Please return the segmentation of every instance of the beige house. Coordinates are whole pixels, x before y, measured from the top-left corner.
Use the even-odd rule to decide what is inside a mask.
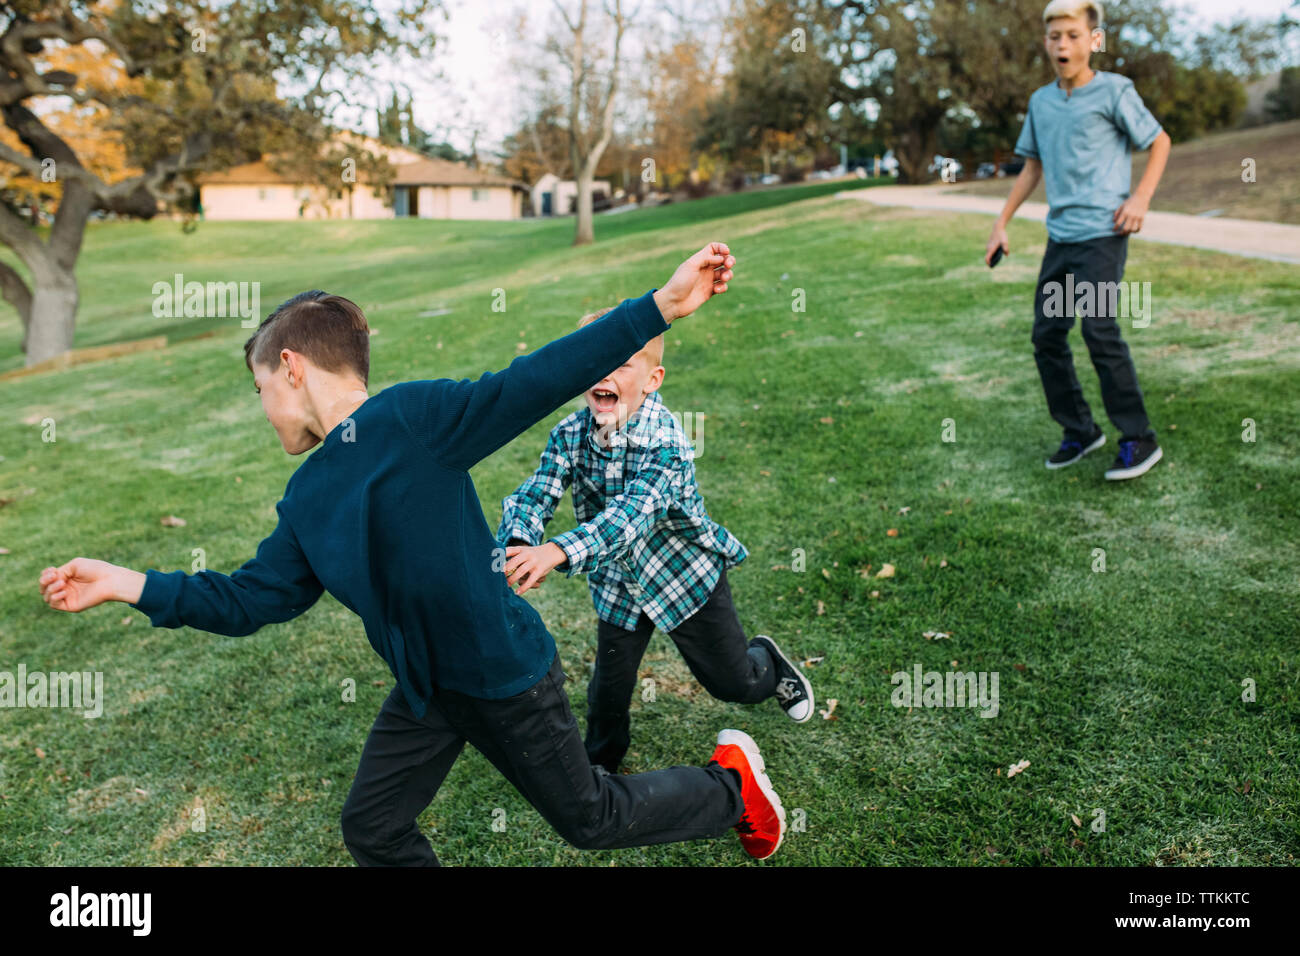
[[[263,160],[199,177],[200,203],[205,220],[370,219],[402,217],[448,219],[520,219],[528,188],[522,183],[456,162],[424,156],[411,150],[366,141],[368,149],[384,153],[396,169],[389,202],[385,191],[360,182],[333,188],[294,182],[274,172]]]

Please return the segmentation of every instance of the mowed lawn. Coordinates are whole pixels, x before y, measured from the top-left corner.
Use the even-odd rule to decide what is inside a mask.
[[[136,568],[189,569],[200,547],[211,570],[234,571],[274,526],[274,506],[294,466],[266,423],[244,364],[238,319],[157,319],[150,311],[154,281],[261,281],[261,312],[301,289],[319,287],[355,298],[373,323],[371,390],[411,378],[474,377],[571,330],[580,314],[661,285],[681,258],[713,239],[727,240],[740,263],[730,291],[669,332],[663,395],[670,409],[705,416],[696,469],[708,507],[751,551],[730,582],[746,630],[774,635],[792,657],[822,659],[808,669],[828,718],[794,726],[771,701],[751,708],[714,701],[694,682],[668,638],[655,635],[640,676],[655,680],[655,700],[634,702],[630,771],[707,761],[719,728],[742,727],[758,740],[795,829],[770,865],[900,864],[1057,865],[1294,864],[1300,841],[1300,583],[1300,273],[1287,266],[1135,241],[1126,278],[1151,284],[1151,325],[1125,329],[1167,458],[1142,480],[1111,485],[1101,478],[1118,439],[1074,469],[1050,474],[1041,465],[1060,437],[1046,413],[1029,342],[1032,285],[1046,237],[1039,223],[1015,223],[1012,255],[992,272],[980,262],[989,219],[882,209],[807,189],[748,194],[598,219],[598,244],[570,249],[571,222],[206,223],[190,236],[171,223],[98,225],[89,232],[80,270],[83,304],[78,346],[168,333],[170,348],[0,384],[0,671],[103,671],[104,717],[53,709],[0,709],[0,864],[349,864],[338,821],[367,730],[393,681],[354,617],[328,596],[298,619],[238,638],[150,628],[144,615],[118,604],[71,616],[47,609],[35,586],[41,567],[86,554]],[[747,864],[736,838],[590,854],[569,848],[481,756],[467,749],[420,822],[444,863],[460,865]],[[585,581],[554,574],[530,597],[556,636],[580,724],[596,636]],[[922,670],[998,673],[1000,709],[893,707],[891,673]],[[501,499],[535,466],[548,430],[569,408],[551,414],[473,472],[489,525],[495,528]],[[17,319],[0,316],[0,354],[17,366]],[[1074,333],[1084,391],[1101,417],[1095,375]],[[41,441],[45,418],[55,419],[57,441]],[[573,526],[566,500],[552,530]]]

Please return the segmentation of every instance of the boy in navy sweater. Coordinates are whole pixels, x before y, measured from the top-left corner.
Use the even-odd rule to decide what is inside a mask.
[[[681,264],[665,287],[622,304],[606,317],[478,379],[405,382],[368,397],[369,329],[357,305],[315,290],[287,301],[267,318],[244,347],[268,419],[289,454],[321,446],[293,474],[277,507],[279,523],[251,560],[233,573],[138,572],[82,557],[42,572],[39,583],[44,601],[57,609],[76,612],[115,599],[145,612],[154,626],[188,626],[233,636],[305,613],[325,589],[361,618],[371,643],[397,680],[369,735],[341,818],[345,845],[361,865],[437,865],[437,858],[416,823],[467,741],[483,753],[565,839],[578,848],[617,848],[715,836],[734,826],[749,854],[761,858],[775,853],[784,832],[784,814],[753,741],[740,731],[723,730],[710,764],[616,777],[590,766],[568,702],[556,644],[531,606],[512,591],[500,573],[499,549],[486,524],[468,469],[624,362],[649,340],[726,288],[735,260],[724,243],[712,243]]]

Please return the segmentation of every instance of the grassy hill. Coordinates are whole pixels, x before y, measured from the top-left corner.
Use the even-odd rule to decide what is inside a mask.
[[[631,771],[707,760],[720,727],[743,727],[759,741],[787,810],[803,813],[773,864],[1294,864],[1300,833],[1297,654],[1300,416],[1300,283],[1293,267],[1141,242],[1131,247],[1128,279],[1150,282],[1155,308],[1150,327],[1126,330],[1167,459],[1146,478],[1117,486],[1102,481],[1106,455],[1059,474],[1041,467],[1060,436],[1046,414],[1029,343],[1032,284],[1045,237],[1039,223],[1012,223],[1016,254],[992,273],[981,265],[987,219],[881,208],[804,192],[766,191],[600,219],[598,244],[573,250],[567,222],[208,223],[188,237],[170,223],[104,225],[90,230],[83,257],[81,346],[165,332],[170,348],[0,384],[0,576],[0,669],[103,671],[107,704],[99,720],[58,709],[0,709],[0,864],[350,864],[337,824],[367,730],[393,681],[354,617],[328,595],[298,619],[240,638],[158,629],[121,604],[67,616],[47,609],[36,591],[40,568],[84,554],[139,568],[190,569],[198,547],[212,570],[236,569],[274,525],[274,505],[295,465],[269,431],[243,362],[238,319],[159,321],[149,309],[156,280],[262,281],[262,311],[303,288],[324,287],[360,302],[373,324],[372,389],[410,378],[475,376],[572,329],[578,315],[660,285],[682,257],[712,238],[728,241],[740,262],[732,290],[670,332],[662,394],[671,410],[707,415],[696,469],[708,508],[752,554],[729,578],[744,627],[775,636],[793,658],[823,658],[808,671],[832,717],[796,727],[770,702],[753,708],[716,702],[699,688],[664,635],[653,638],[641,674],[658,682],[655,702],[634,701]],[[566,846],[478,753],[466,750],[420,822],[446,864],[735,865],[748,861],[734,839],[586,854]],[[580,722],[596,633],[584,581],[554,576],[529,596],[555,634]],[[892,707],[892,673],[922,668],[999,673],[1000,711]],[[473,471],[490,525],[502,499],[532,468],[561,409]],[[16,320],[0,320],[0,349],[15,363]],[[1080,378],[1099,415],[1096,381],[1079,345]],[[806,552],[807,571],[790,571],[795,548]],[[495,289],[506,290],[507,312],[492,312]],[[1242,442],[1243,419],[1255,421],[1257,441]],[[42,441],[44,419],[55,419],[57,441]],[[357,703],[341,699],[346,679],[356,681]],[[573,525],[567,502],[551,530]]]
[[[1212,212],[1227,217],[1300,224],[1300,177],[1295,174],[1300,146],[1300,120],[1218,133],[1175,145],[1152,205],[1152,210],[1200,215]],[[963,182],[960,193],[1005,197],[1010,191],[1011,179]],[[1242,183],[1242,160],[1249,158],[1256,160],[1256,182]],[[1149,151],[1133,157],[1133,184],[1138,182],[1146,167]],[[1029,199],[1045,203],[1045,193],[1041,183]]]

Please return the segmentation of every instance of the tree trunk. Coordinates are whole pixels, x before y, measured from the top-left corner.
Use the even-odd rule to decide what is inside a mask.
[[[592,184],[594,179],[593,173],[584,168],[578,175],[576,182],[577,192],[575,208],[576,220],[573,246],[589,244],[594,241]]]
[[[896,157],[899,163],[899,183],[916,184],[928,182],[931,176],[928,170],[933,158],[937,143],[937,134],[933,129],[923,130],[910,129],[899,138],[896,150]]]
[[[31,366],[69,351],[73,346],[78,294],[75,276],[71,271],[35,278],[30,323],[27,331],[25,365]]]

